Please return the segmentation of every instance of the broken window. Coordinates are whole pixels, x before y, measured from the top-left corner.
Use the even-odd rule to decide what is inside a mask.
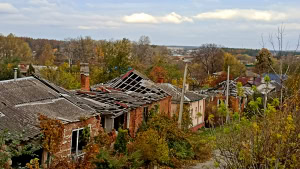
[[[87,140],[84,136],[83,131],[84,130],[82,127],[81,129],[77,129],[72,131],[72,141],[71,150],[71,154],[78,156],[82,154],[83,154],[83,150],[84,148],[87,144]]]
[[[148,111],[148,107],[144,107],[143,112],[143,121],[147,122],[148,120],[149,112]]]
[[[102,116],[101,118],[101,122],[100,123],[103,129],[107,128],[105,126],[105,116]]]
[[[124,126],[125,119],[125,115],[123,114],[114,119],[114,128],[117,132],[119,129],[119,128],[123,128]]]

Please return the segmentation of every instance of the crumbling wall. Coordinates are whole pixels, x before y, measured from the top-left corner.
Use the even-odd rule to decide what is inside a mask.
[[[101,129],[101,127],[100,120],[101,122],[100,116],[96,116],[98,117],[92,117],[86,120],[78,122],[70,123],[66,124],[64,127],[64,137],[62,142],[60,146],[60,151],[55,155],[58,157],[69,157],[71,154],[71,148],[72,132],[73,130],[86,127],[90,127],[91,131],[90,130],[91,138],[92,138],[98,135]]]

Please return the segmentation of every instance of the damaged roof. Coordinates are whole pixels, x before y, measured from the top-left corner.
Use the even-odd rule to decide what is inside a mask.
[[[152,81],[147,77],[139,72],[133,69],[125,74],[106,83],[105,86],[112,88],[118,89],[124,91],[131,91],[141,95],[141,96],[145,96],[153,98],[156,101],[160,100],[170,95],[159,87]],[[97,85],[94,86],[97,87]]]
[[[131,110],[144,105],[153,103],[158,101],[170,95],[160,88],[153,82],[148,78],[142,74],[135,70],[131,70],[125,74],[108,82],[105,84],[99,84],[92,86],[91,91],[77,91],[77,96],[84,98],[86,104],[87,104],[98,112],[104,115],[110,115],[115,118]]]
[[[27,77],[25,78],[21,78],[14,80],[10,80],[0,81],[0,130],[8,129],[11,133],[25,133],[26,138],[30,138],[38,135],[40,131],[39,128],[38,116],[41,114],[60,120],[65,123],[79,121],[83,117],[93,116],[95,114],[94,110],[85,105],[81,99],[65,90],[37,77]]]
[[[216,87],[207,89],[205,90],[197,91],[197,93],[203,94],[211,96],[215,96],[219,94],[224,95],[226,95],[227,83],[226,79],[225,81],[220,82]],[[237,79],[232,80],[229,81],[229,95],[232,96],[237,97],[237,80],[239,78],[235,78]],[[244,96],[251,95],[253,92],[251,88],[252,87],[246,87],[242,86],[242,87],[244,90]]]
[[[180,102],[181,98],[181,95],[182,89],[175,86],[171,84],[167,83],[159,83],[161,84],[157,84],[157,85],[170,95],[172,96],[172,101],[175,102]],[[192,102],[201,100],[205,98],[205,96],[203,95],[201,95],[191,91],[186,91],[184,95],[184,102]]]

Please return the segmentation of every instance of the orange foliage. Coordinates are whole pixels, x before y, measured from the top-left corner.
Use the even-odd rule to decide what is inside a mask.
[[[167,74],[167,73],[165,69],[159,66],[154,66],[156,67],[153,67],[150,73],[150,76],[149,76],[151,79],[152,80],[155,82],[158,82],[159,79],[165,79]]]
[[[51,119],[46,116],[42,115],[40,115],[39,118],[41,131],[43,135],[43,142],[42,144],[44,149],[53,154],[57,153],[60,149],[60,146],[63,139],[64,130],[64,126],[61,121],[55,119]]]

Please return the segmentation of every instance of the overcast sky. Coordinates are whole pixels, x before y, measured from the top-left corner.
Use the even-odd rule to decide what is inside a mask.
[[[300,0],[150,0],[146,1],[142,0],[38,0],[0,0],[0,33],[4,34],[13,33],[19,36],[27,36],[35,38],[48,38],[61,40],[69,37],[90,36],[95,39],[113,39],[128,38],[131,40],[137,40],[141,35],[145,35],[149,36],[153,44],[166,45],[189,45],[198,46],[204,43],[214,43],[228,47],[253,48],[260,48],[261,34],[267,43],[269,34],[276,33],[278,27],[283,23],[285,27],[285,34],[284,43],[288,45],[287,49],[294,49],[300,32]]]

